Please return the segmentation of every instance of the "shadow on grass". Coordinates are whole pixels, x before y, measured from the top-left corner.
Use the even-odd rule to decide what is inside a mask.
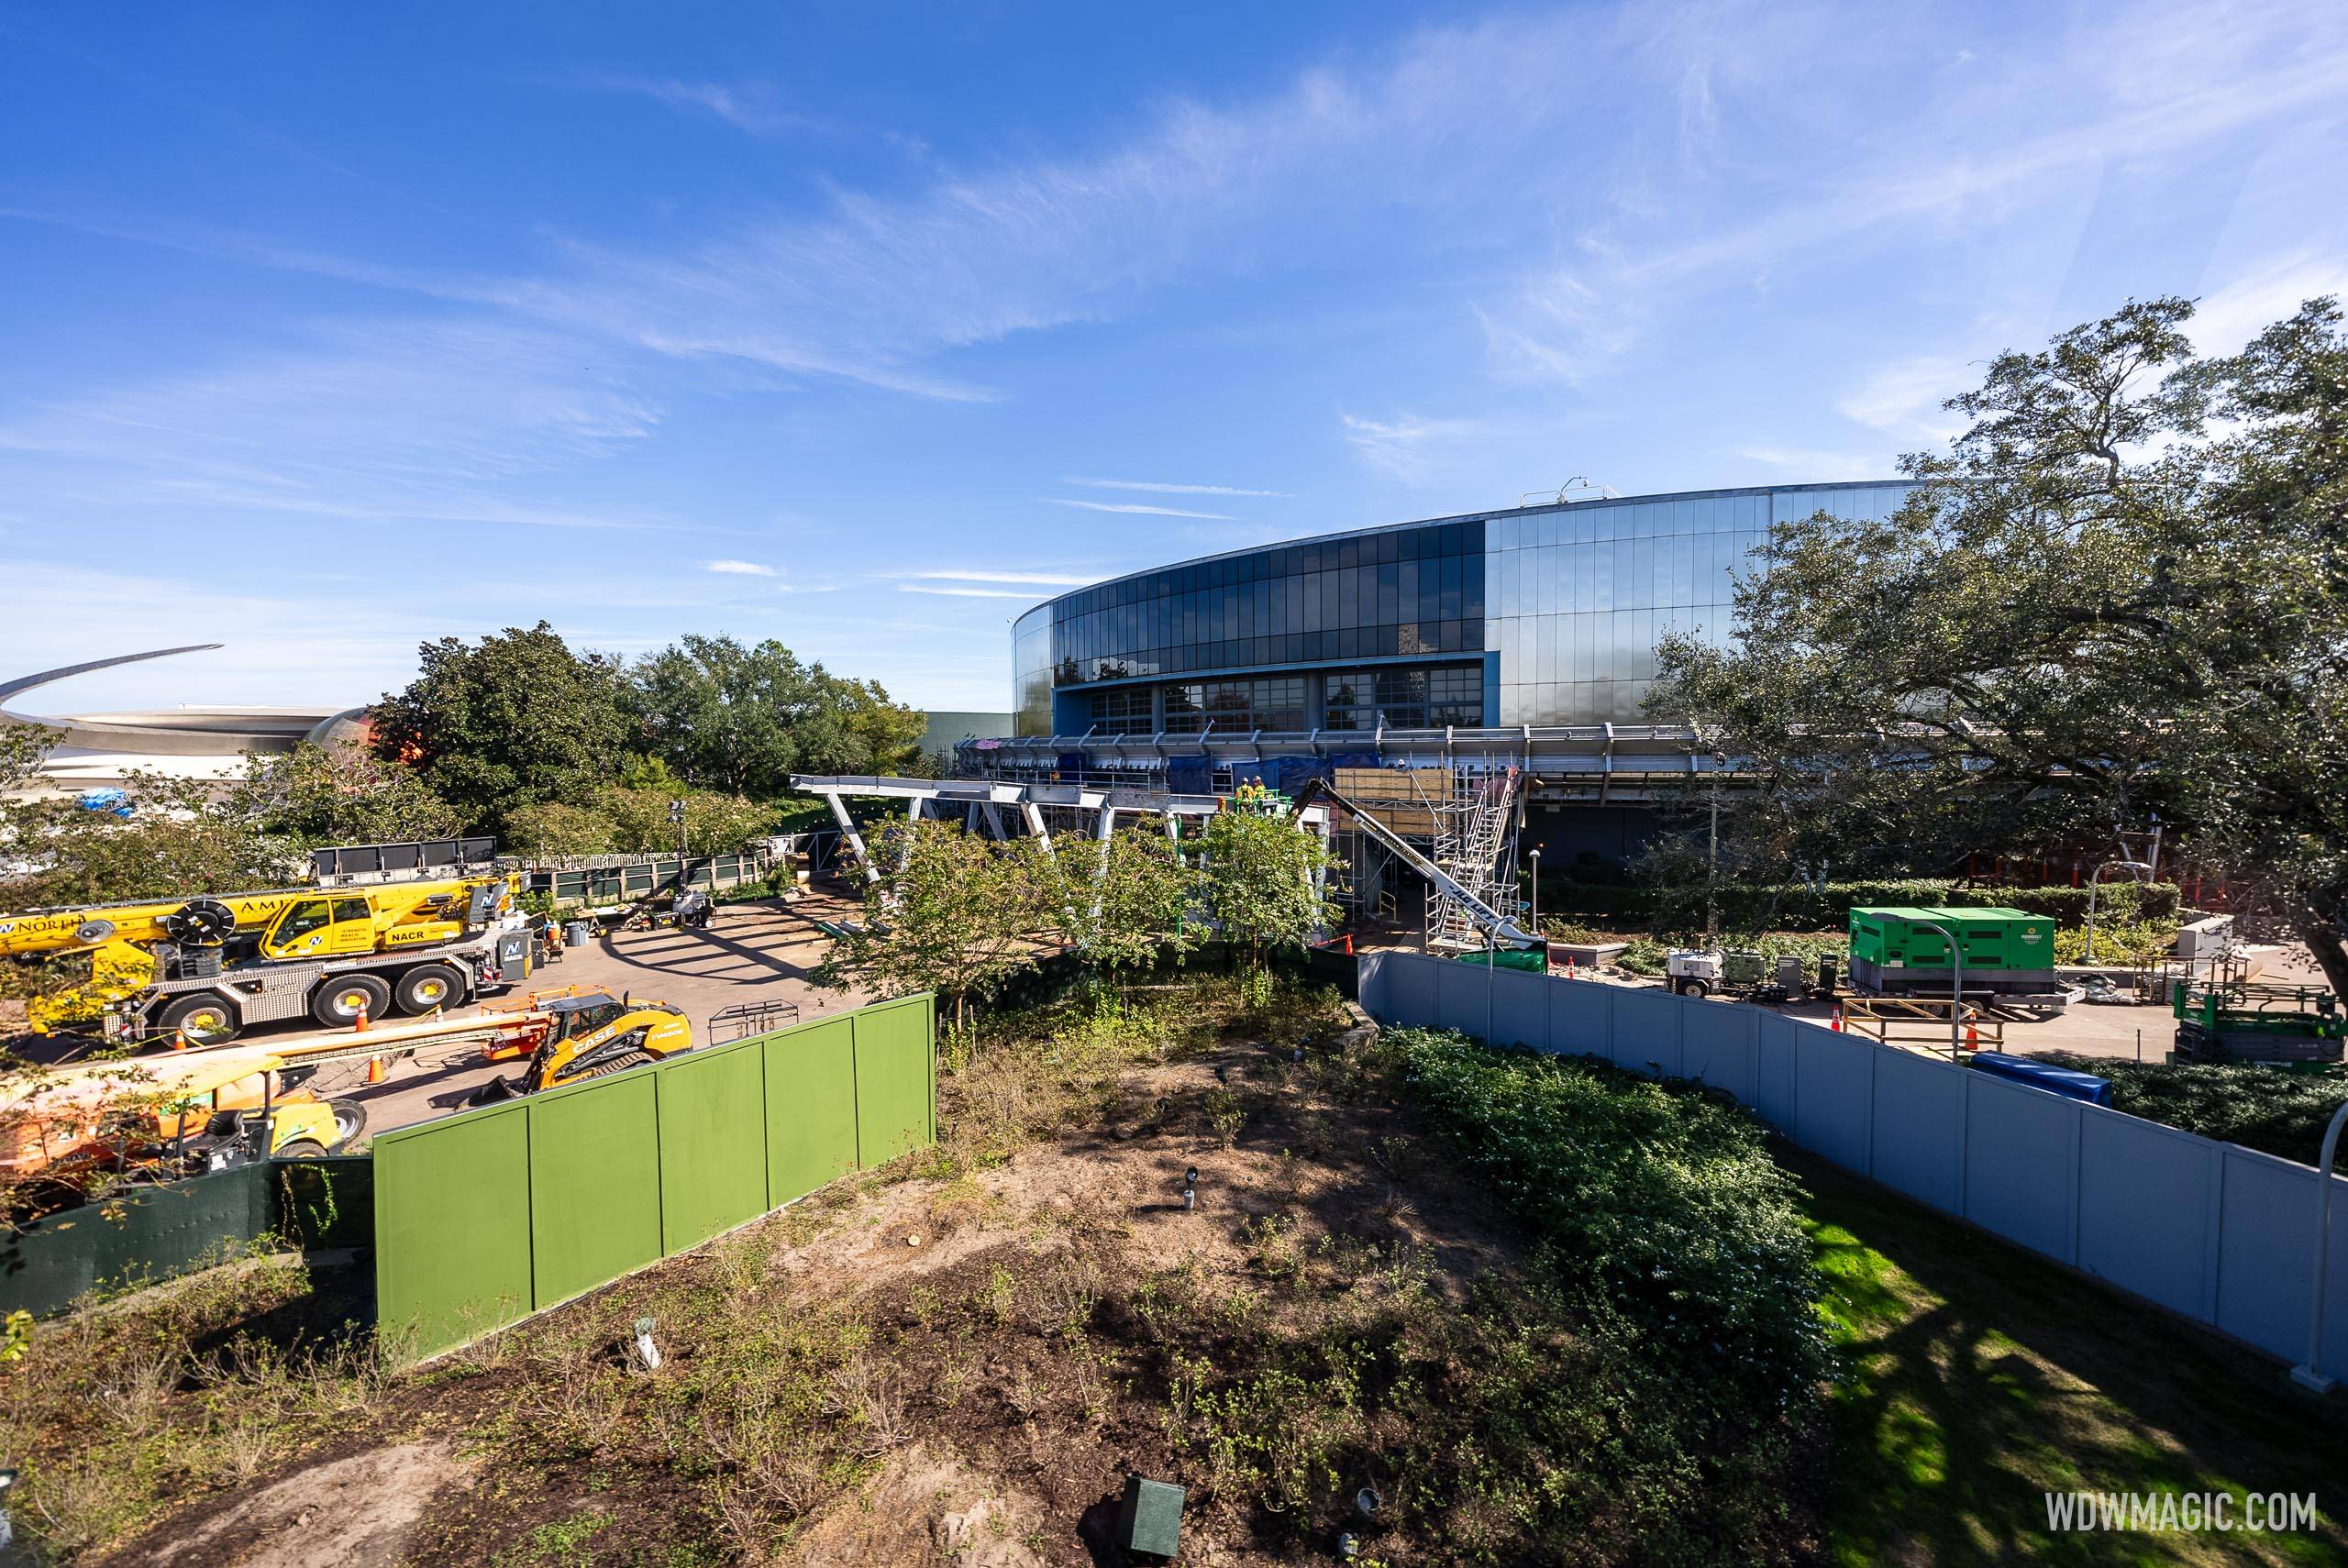
[[[1823,1309],[1847,1370],[1833,1397],[1829,1477],[1830,1556],[1843,1564],[2040,1562],[2089,1563],[2348,1563],[2348,1420],[2296,1395],[2279,1365],[1787,1147],[1777,1155],[1809,1188],[1802,1204],[1824,1279]],[[2235,1493],[2254,1492],[2316,1493],[2323,1518],[2315,1535],[2050,1532],[2044,1499],[2047,1491]]]

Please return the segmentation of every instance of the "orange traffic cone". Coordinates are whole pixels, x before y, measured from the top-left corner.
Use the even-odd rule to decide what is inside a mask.
[[[1838,1003],[1833,1010],[1830,1028],[1834,1032],[1845,1032],[1844,1019],[1842,1007]]]
[[[385,1069],[384,1057],[376,1056],[369,1059],[365,1081],[371,1086],[382,1083],[385,1077]]]
[[[366,1032],[370,1026],[369,1010],[365,999],[362,998],[358,1008],[354,1026],[354,1032]]]
[[[171,1043],[171,1049],[174,1051],[183,1051],[186,1047],[186,1042],[183,1030],[175,1030]]]
[[[1965,1048],[1968,1051],[1978,1051],[1978,1045],[1977,1027],[1974,1021],[1967,1020],[1965,1032]]]
[[[1565,974],[1567,978],[1573,978],[1576,975],[1576,961],[1575,956],[1569,954],[1567,959]]]

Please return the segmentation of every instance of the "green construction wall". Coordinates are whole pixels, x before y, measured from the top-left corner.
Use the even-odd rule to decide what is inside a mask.
[[[373,1142],[378,1322],[410,1360],[438,1354],[755,1219],[843,1176],[929,1143],[935,1140],[934,1002],[924,994],[693,1052],[637,1070],[381,1135]]]

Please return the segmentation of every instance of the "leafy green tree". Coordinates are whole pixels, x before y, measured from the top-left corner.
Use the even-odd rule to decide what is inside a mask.
[[[2309,943],[2335,987],[2348,987],[2348,793],[2340,789],[2348,752],[2348,351],[2333,304],[2316,300],[2232,359],[2196,363],[2183,329],[2191,305],[2164,298],[2060,334],[2043,351],[1999,355],[1978,388],[1948,402],[1973,422],[1946,451],[1902,460],[1917,487],[1897,516],[1875,525],[1816,518],[1778,526],[1737,589],[1733,647],[1667,638],[1648,710],[1659,721],[1694,722],[1755,783],[1737,793],[1734,829],[1751,865],[1796,878],[1831,864],[1836,877],[1950,866],[1970,852],[2049,852],[2165,823],[2173,842],[2256,888]]]
[[[609,815],[592,806],[580,806],[559,801],[543,801],[507,812],[504,823],[503,847],[506,852],[533,856],[588,856],[614,852],[617,846],[615,825]]]
[[[1339,911],[1324,890],[1327,855],[1319,838],[1289,816],[1250,801],[1236,801],[1209,820],[1202,836],[1207,909],[1226,939],[1246,952],[1258,969],[1272,950],[1301,945],[1315,932],[1334,924]]]
[[[836,940],[812,977],[817,985],[840,990],[859,983],[886,996],[929,990],[951,1001],[956,1028],[964,1026],[969,999],[990,996],[1015,973],[1033,968],[1048,945],[1041,940],[1059,923],[1061,883],[1035,840],[991,843],[953,823],[896,819],[881,830],[869,845],[883,877],[867,898],[868,919]]]
[[[767,801],[787,794],[792,772],[887,774],[911,766],[925,721],[919,712],[892,702],[877,684],[837,678],[819,664],[806,664],[773,639],[748,647],[729,636],[691,635],[638,661],[627,673],[626,702],[644,745],[692,785]]]
[[[1060,842],[1053,866],[1061,885],[1056,898],[1069,943],[1095,968],[1113,972],[1149,963],[1162,954],[1186,952],[1205,937],[1204,923],[1191,918],[1203,889],[1201,872],[1187,864],[1160,826],[1117,828],[1104,843],[1069,838]]]
[[[546,801],[579,801],[614,778],[624,755],[627,726],[620,709],[620,667],[605,656],[574,653],[544,621],[528,630],[511,628],[471,645],[451,637],[421,646],[419,676],[403,692],[387,695],[373,712],[378,755],[411,764],[433,792],[451,806],[469,829],[500,829],[507,813]]]
[[[14,790],[29,783],[44,760],[61,737],[61,733],[43,725],[0,721],[0,791]]]
[[[226,795],[225,808],[243,813],[259,832],[307,846],[427,840],[453,836],[460,828],[456,812],[432,792],[414,769],[402,762],[350,747],[326,748],[305,742],[281,755],[247,756],[245,775]]]
[[[0,884],[0,909],[106,902],[243,890],[287,884],[304,872],[295,845],[263,834],[250,817],[207,782],[135,773],[125,780],[134,813],[127,819],[82,808],[69,798],[29,802],[14,813],[7,854],[33,869]]]
[[[597,792],[593,807],[614,824],[614,847],[623,851],[673,851],[679,846],[679,826],[670,817],[670,801],[681,799],[684,804],[683,835],[688,852],[695,856],[737,852],[748,839],[768,833],[774,817],[773,809],[737,796],[706,790],[688,790],[678,796],[661,790],[617,788]]]

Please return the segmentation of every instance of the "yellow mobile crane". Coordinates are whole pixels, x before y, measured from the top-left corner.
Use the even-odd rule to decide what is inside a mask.
[[[327,1028],[353,1024],[360,1015],[423,1014],[526,977],[529,947],[526,922],[516,911],[518,877],[471,876],[345,887],[290,889],[0,914],[0,956],[36,959],[86,953],[92,964],[89,980],[32,1002],[28,1018],[37,1032],[97,1022],[109,1039],[129,1042],[161,1034],[198,1045],[227,1042],[250,1024],[306,1016]]]

